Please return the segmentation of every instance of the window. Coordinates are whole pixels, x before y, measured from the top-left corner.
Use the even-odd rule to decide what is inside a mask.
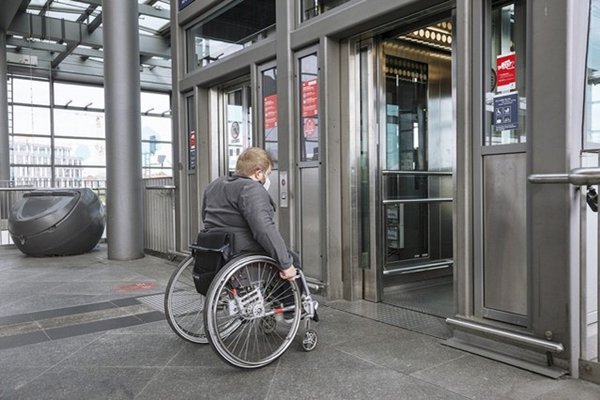
[[[186,30],[187,48],[187,68],[188,72],[196,70],[222,58],[239,51],[265,38],[275,31],[275,17],[276,5],[275,0],[237,0],[228,3]]]
[[[41,187],[106,187],[106,155],[104,101],[104,91],[102,87],[58,82],[53,83],[9,75],[9,85],[12,95],[9,99],[10,151],[11,179],[15,184],[31,184]],[[170,96],[164,93],[141,92],[142,117],[142,153],[144,177],[163,177],[172,175],[172,160]],[[36,91],[35,97],[31,96],[32,89]],[[51,91],[55,97],[50,101]]]
[[[322,14],[349,1],[350,0],[301,0],[301,18],[302,22]]]
[[[491,33],[486,53],[485,70],[489,72],[486,79],[485,108],[485,126],[484,145],[495,145],[526,143],[526,90],[525,27],[526,21],[524,0],[509,3],[503,2],[498,6],[496,1],[492,6],[490,20],[489,18]]]
[[[600,0],[592,0],[590,6],[590,15],[588,39],[588,46],[586,80],[584,111],[584,148],[589,149],[600,149]]]
[[[278,169],[278,106],[277,83],[277,69],[274,67],[261,72],[261,91],[263,110],[263,133],[265,150],[271,155],[274,163],[274,169]]]
[[[301,161],[319,161],[319,120],[318,116],[319,102],[318,61],[317,53],[313,53],[299,59],[299,72],[300,80],[299,84],[300,102],[300,129],[301,133],[300,137]]]

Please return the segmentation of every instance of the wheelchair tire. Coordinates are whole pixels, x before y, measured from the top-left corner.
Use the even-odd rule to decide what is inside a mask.
[[[221,359],[233,366],[246,369],[259,368],[267,365],[280,357],[291,344],[299,328],[301,316],[301,302],[300,289],[295,281],[286,281],[280,278],[277,263],[269,257],[261,255],[251,255],[234,259],[224,266],[214,279],[208,291],[204,313],[204,323],[209,343]]]
[[[177,335],[186,340],[193,343],[203,344],[207,344],[208,340],[205,334],[203,311],[205,303],[205,297],[196,290],[192,274],[195,260],[193,256],[189,256],[181,262],[173,273],[167,285],[164,301],[164,307],[166,318],[170,326]]]

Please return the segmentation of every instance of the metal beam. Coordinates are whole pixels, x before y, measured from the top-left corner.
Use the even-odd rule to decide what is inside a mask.
[[[16,46],[22,48],[29,48],[38,50],[42,50],[52,52],[62,52],[66,50],[67,46],[62,44],[29,40],[21,38],[9,37],[11,38],[7,38],[7,45],[11,45]]]
[[[78,47],[78,43],[70,43],[66,45],[66,50],[57,55],[52,61],[51,64],[51,68],[54,69],[58,67],[63,60],[67,57]]]
[[[88,24],[88,28],[87,29],[90,34],[92,33],[101,25],[102,21],[102,12],[100,12],[91,23]]]
[[[170,11],[161,9],[154,8],[153,6],[143,4],[139,4],[139,14],[144,15],[146,15],[158,18],[165,19],[167,23],[170,19]]]
[[[81,23],[46,17],[42,17],[30,14],[22,14],[16,16],[13,22],[7,30],[7,33],[21,35],[26,37],[43,38],[63,42],[80,42],[80,44],[92,47],[103,47],[102,33],[102,29],[100,28],[93,32],[88,32],[87,26]],[[170,43],[163,38],[145,35],[140,35],[139,40],[140,54],[145,55],[167,58],[171,58],[170,47]],[[42,22],[45,18],[45,24]]]

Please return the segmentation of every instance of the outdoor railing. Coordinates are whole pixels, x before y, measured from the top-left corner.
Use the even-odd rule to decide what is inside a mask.
[[[149,178],[143,180],[144,249],[148,252],[171,257],[175,252],[175,189],[172,178]],[[8,228],[8,220],[12,206],[21,199],[25,193],[38,189],[71,188],[61,183],[50,186],[47,182],[33,181],[28,184],[24,181],[16,186],[15,182],[0,181],[0,247],[13,245]],[[109,212],[110,207],[106,207],[106,186],[104,181],[87,181],[82,183],[77,187],[88,187],[96,193],[105,207],[105,212]],[[101,238],[106,240],[106,229]]]

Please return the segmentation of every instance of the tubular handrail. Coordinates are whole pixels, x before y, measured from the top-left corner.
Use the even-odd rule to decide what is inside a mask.
[[[600,184],[600,168],[574,168],[568,173],[542,174],[532,174],[528,176],[528,181],[535,184],[543,184],[568,183],[577,186],[592,185],[596,185]]]

